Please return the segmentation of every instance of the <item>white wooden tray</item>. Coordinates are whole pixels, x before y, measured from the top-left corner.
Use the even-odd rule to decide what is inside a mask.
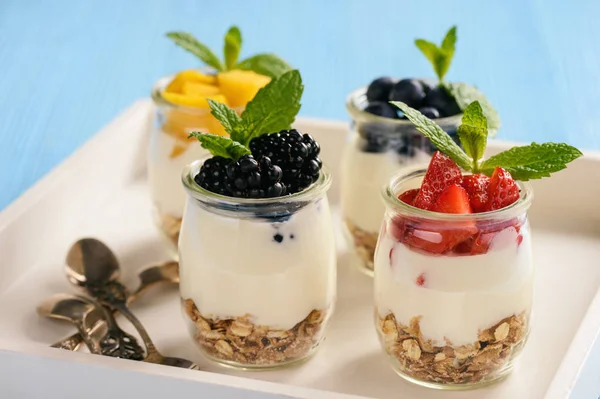
[[[481,390],[449,393],[417,387],[404,381],[392,371],[380,349],[372,322],[372,280],[356,270],[343,242],[339,242],[339,292],[337,308],[325,343],[312,360],[300,366],[283,370],[264,372],[243,372],[228,370],[205,361],[197,352],[187,334],[180,311],[178,293],[174,288],[154,289],[132,307],[156,341],[159,348],[168,355],[188,357],[198,362],[204,371],[192,371],[52,349],[47,345],[73,332],[70,326],[38,317],[34,307],[50,294],[73,290],[63,275],[63,259],[71,243],[82,236],[95,236],[107,242],[118,254],[129,286],[135,286],[137,269],[165,258],[159,236],[151,221],[150,203],[145,184],[146,133],[150,119],[151,103],[145,100],[135,104],[56,169],[0,214],[0,398],[83,398],[138,397],[153,398],[180,397],[219,398],[339,398],[360,397],[383,398],[567,398],[600,326],[600,213],[596,210],[600,199],[600,184],[590,184],[590,177],[600,175],[600,154],[591,152],[551,179],[534,182],[535,198],[531,216],[534,233],[534,254],[537,269],[533,331],[515,371],[505,382]],[[316,136],[323,148],[323,158],[332,170],[335,181],[330,196],[334,209],[338,202],[339,162],[347,128],[345,123],[303,119],[296,124],[299,128]],[[489,152],[505,149],[508,143],[494,142]]]

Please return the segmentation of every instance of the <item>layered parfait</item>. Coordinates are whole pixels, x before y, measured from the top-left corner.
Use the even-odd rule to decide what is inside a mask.
[[[464,151],[433,121],[403,103],[396,103],[414,125],[440,149],[434,153],[427,169],[401,173],[391,179],[383,193],[386,209],[375,257],[375,287],[376,325],[381,344],[391,361],[393,368],[403,377],[418,384],[448,389],[469,387],[489,383],[508,375],[527,338],[530,327],[534,269],[532,257],[530,228],[527,213],[534,194],[527,180],[547,177],[581,155],[578,150],[565,144],[548,143],[517,147],[483,160],[488,135],[487,120],[478,102],[473,102],[464,111],[458,135]]]
[[[179,243],[180,269],[180,294],[192,337],[207,357],[220,363],[241,368],[267,368],[284,365],[304,359],[313,353],[323,339],[325,326],[333,309],[336,289],[336,256],[332,222],[326,194],[332,180],[319,159],[320,146],[311,136],[289,128],[299,109],[303,86],[298,71],[290,71],[274,79],[251,100],[241,116],[225,104],[209,101],[213,113],[222,123],[230,137],[201,133],[192,133],[211,154],[184,169],[182,180],[188,194]]]
[[[186,196],[180,184],[180,174],[185,165],[206,155],[207,151],[197,145],[193,145],[193,139],[188,138],[191,131],[209,132],[216,135],[227,137],[228,133],[218,120],[212,115],[208,100],[212,100],[230,106],[239,115],[248,103],[262,87],[269,83],[271,79],[290,69],[284,61],[272,54],[260,54],[238,61],[242,40],[238,27],[231,27],[225,36],[224,59],[220,60],[208,47],[199,42],[191,34],[180,32],[171,32],[166,35],[180,46],[198,57],[207,66],[201,70],[184,70],[174,75],[160,79],[153,89],[152,94],[155,105],[155,124],[151,133],[148,160],[149,184],[157,224],[168,240],[173,250],[176,248]]]
[[[460,122],[461,114],[470,101],[479,99],[489,118],[490,131],[494,132],[499,126],[499,119],[489,103],[477,89],[464,83],[451,83],[444,80],[454,54],[456,38],[456,27],[452,27],[446,34],[440,46],[419,38],[414,42],[432,64],[439,80],[415,79],[401,79],[382,77],[351,93],[346,102],[347,109],[352,119],[352,126],[349,139],[344,149],[342,169],[342,215],[349,234],[349,240],[362,261],[363,270],[372,274],[375,247],[384,211],[384,207],[379,197],[379,190],[398,169],[428,162],[432,154],[437,150],[436,145],[413,126],[403,112],[388,102],[401,101],[416,109],[429,118],[435,120],[442,129],[449,133],[452,140],[459,143],[456,128]]]

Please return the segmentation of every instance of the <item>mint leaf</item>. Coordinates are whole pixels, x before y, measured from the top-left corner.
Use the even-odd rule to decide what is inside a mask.
[[[251,154],[251,151],[246,147],[238,142],[226,137],[198,132],[192,132],[187,138],[195,137],[200,142],[201,146],[209,151],[214,156],[219,156],[236,160],[245,155]]]
[[[237,26],[232,26],[228,31],[225,36],[223,53],[224,53],[225,66],[228,71],[234,68],[237,62],[241,48],[242,42],[241,32]]]
[[[462,119],[462,123],[457,130],[461,143],[465,151],[472,159],[472,171],[477,174],[479,167],[479,162],[485,151],[488,136],[487,125],[487,120],[478,101],[473,101],[464,111]]]
[[[209,106],[210,106],[212,115],[220,122],[230,136],[231,139],[235,141],[239,141],[241,135],[243,137],[243,132],[241,129],[242,121],[239,115],[232,109],[228,106],[210,99],[208,99]]]
[[[541,144],[533,143],[527,146],[514,147],[491,157],[481,164],[481,171],[490,177],[495,167],[499,166],[509,171],[514,179],[526,181],[532,179],[537,179],[550,176],[550,174],[566,168],[566,164],[582,156],[582,153],[576,148],[564,143],[545,143]]]
[[[281,76],[282,74],[291,70],[291,66],[284,61],[284,60],[273,54],[258,54],[239,62],[236,67],[243,70],[250,70],[260,74],[274,78]]]
[[[191,34],[184,32],[170,32],[165,35],[172,40],[178,45],[196,56],[209,66],[210,66],[219,71],[224,71],[223,67],[218,57],[205,45],[201,43]]]
[[[442,42],[441,49],[443,50],[452,57],[453,57],[455,49],[455,45],[457,40],[457,36],[456,33],[457,29],[456,26],[452,26],[446,34]]]
[[[292,124],[301,106],[300,101],[304,88],[300,74],[297,70],[292,70],[274,79],[264,87],[260,89],[256,95],[247,105],[241,116],[245,130],[245,134],[244,139],[239,141],[247,146],[251,139],[266,133],[271,133],[286,129]]]
[[[457,39],[456,34],[456,28],[454,25],[446,34],[440,47],[433,43],[423,39],[416,39],[415,44],[428,59],[432,65],[440,82],[443,80],[450,66],[455,50],[455,44]]]
[[[472,161],[467,155],[452,139],[452,138],[433,121],[426,117],[418,111],[401,102],[392,101],[391,103],[401,109],[405,115],[411,122],[415,126],[418,131],[431,140],[431,141],[439,150],[447,155],[463,169],[468,170],[472,170]]]
[[[487,119],[488,125],[489,136],[494,137],[501,125],[500,118],[497,112],[489,101],[482,92],[481,92],[475,87],[465,83],[446,83],[444,87],[455,99],[460,109],[464,111],[468,105],[474,101],[478,101],[480,104]]]

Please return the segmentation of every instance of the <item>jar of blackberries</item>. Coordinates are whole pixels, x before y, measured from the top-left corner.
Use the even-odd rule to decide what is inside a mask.
[[[426,80],[406,79],[398,81],[388,78],[375,79],[369,86],[360,88],[352,92],[347,98],[346,107],[351,119],[349,137],[345,145],[342,163],[342,216],[346,229],[348,243],[359,257],[361,270],[372,276],[375,249],[385,209],[380,197],[381,189],[390,178],[404,169],[427,164],[436,148],[429,139],[422,135],[397,107],[388,101],[401,101],[420,111],[426,116],[432,119],[458,142],[456,130],[461,120],[462,114],[453,98],[448,95],[443,87],[435,85]]]

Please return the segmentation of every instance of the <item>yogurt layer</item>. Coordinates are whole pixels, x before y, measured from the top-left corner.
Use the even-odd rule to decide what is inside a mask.
[[[517,233],[514,228],[508,228],[497,234],[492,242],[489,251],[485,254],[469,256],[442,256],[428,255],[412,250],[388,236],[381,237],[375,260],[375,286],[377,311],[382,318],[392,312],[399,322],[408,325],[412,317],[421,316],[420,325],[423,337],[434,340],[434,344],[443,345],[447,338],[456,346],[470,344],[478,340],[478,332],[488,328],[504,318],[530,310],[532,301],[533,269],[531,250],[531,240],[528,228],[521,228],[522,241],[519,246],[516,241]]]
[[[199,143],[195,142],[183,143],[188,144],[184,152],[175,157],[170,157],[171,152],[176,145],[181,145],[182,141],[176,139],[162,131],[158,131],[153,134],[151,139],[148,160],[148,177],[151,197],[155,206],[158,208],[159,212],[167,214],[177,218],[182,217],[186,199],[186,193],[181,182],[181,174],[185,166],[199,159],[208,154],[208,151],[202,148]]]
[[[180,292],[183,299],[192,299],[201,313],[206,317],[225,319],[249,315],[253,324],[268,326],[273,329],[288,330],[308,316],[313,309],[322,310],[332,306],[335,296],[336,272],[336,259],[334,238],[328,202],[323,199],[306,206],[284,221],[275,224],[259,218],[247,219],[230,218],[210,212],[193,203],[187,203],[180,239]]]
[[[416,149],[413,157],[403,156],[392,151],[381,153],[369,153],[360,150],[360,136],[355,133],[345,147],[342,159],[342,173],[341,194],[343,216],[365,231],[375,233],[379,231],[385,211],[385,207],[381,198],[381,190],[391,177],[409,165],[425,164],[430,160],[431,156],[424,152]]]

